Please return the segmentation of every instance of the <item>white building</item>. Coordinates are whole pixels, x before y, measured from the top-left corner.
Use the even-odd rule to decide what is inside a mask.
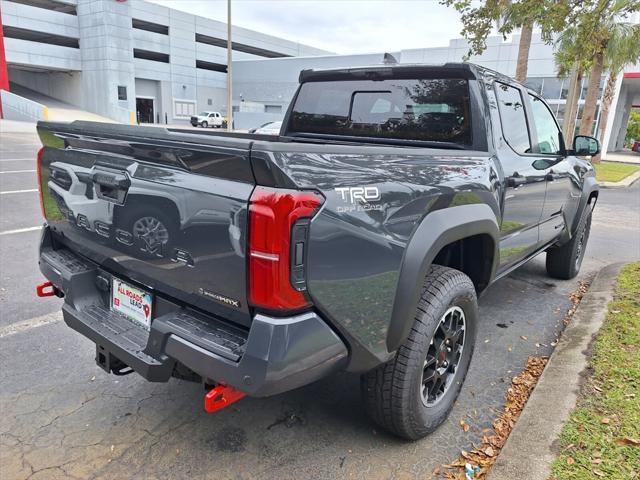
[[[139,0],[0,0],[0,6],[4,37],[4,51],[11,90],[16,94],[40,100],[42,95],[87,111],[122,122],[141,121],[155,123],[173,123],[185,121],[199,110],[214,110],[226,112],[227,24]],[[253,59],[324,54],[328,52],[247,29],[233,27],[234,59]],[[217,2],[211,8],[225,8],[223,3]]]

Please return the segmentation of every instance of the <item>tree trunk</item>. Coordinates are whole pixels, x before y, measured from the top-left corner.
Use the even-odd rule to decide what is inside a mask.
[[[568,76],[569,86],[566,101],[563,123],[563,132],[565,144],[571,145],[575,134],[576,117],[578,109],[578,103],[581,91],[582,79],[582,74],[578,69],[578,67],[574,67],[569,78]]]
[[[615,88],[617,81],[617,72],[610,72],[604,92],[601,107],[601,111],[597,137],[602,145],[604,140],[605,131],[609,113],[615,92]],[[600,154],[597,155],[591,160],[595,163],[599,163],[601,158]]]
[[[516,81],[524,83],[527,76],[529,53],[532,37],[533,23],[522,25],[520,36],[519,46],[515,79]]]
[[[590,72],[588,85],[583,112],[580,128],[579,135],[592,135],[597,103],[598,92],[603,69],[603,54],[601,52],[595,56],[593,65]]]
[[[604,135],[606,127],[606,124],[615,92],[615,87],[617,82],[618,74],[617,72],[610,72],[610,74],[604,91],[601,108],[602,112],[600,116],[598,139],[602,142],[604,139]]]

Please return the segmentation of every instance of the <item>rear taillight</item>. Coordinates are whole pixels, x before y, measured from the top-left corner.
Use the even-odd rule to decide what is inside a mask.
[[[259,186],[255,188],[250,200],[249,213],[249,301],[254,306],[271,310],[294,310],[304,308],[310,304],[305,293],[306,285],[304,281],[305,273],[306,243],[309,221],[323,203],[323,197],[313,192],[278,189]]]
[[[37,152],[37,178],[39,195],[40,205],[42,215],[46,220],[46,215],[44,206],[43,185],[42,172],[41,168],[42,158],[44,151],[44,146]]]

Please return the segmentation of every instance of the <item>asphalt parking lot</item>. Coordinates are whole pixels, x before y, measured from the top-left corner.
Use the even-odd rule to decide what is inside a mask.
[[[0,478],[9,479],[103,478],[319,479],[332,478],[401,479],[428,478],[434,467],[454,460],[462,449],[469,449],[491,423],[512,377],[520,371],[530,354],[549,354],[579,280],[584,279],[608,263],[640,259],[640,184],[624,190],[602,190],[595,214],[585,261],[579,279],[558,282],[545,276],[543,255],[492,286],[480,302],[481,322],[475,356],[461,396],[447,422],[430,437],[416,443],[403,442],[377,429],[365,416],[360,402],[358,377],[343,373],[298,390],[266,399],[247,398],[216,414],[208,415],[202,409],[203,387],[176,379],[164,384],[150,384],[134,374],[126,377],[108,376],[94,364],[94,345],[65,326],[61,320],[59,299],[36,299],[33,286],[42,281],[36,262],[41,217],[36,184],[35,160],[39,142],[35,133],[2,132],[0,149]],[[467,433],[460,426],[461,419],[472,427]]]

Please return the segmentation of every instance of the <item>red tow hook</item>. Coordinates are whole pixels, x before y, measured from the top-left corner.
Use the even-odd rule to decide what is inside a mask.
[[[43,283],[36,286],[36,293],[38,297],[48,297],[57,295],[57,290],[53,283],[49,281]]]
[[[207,413],[212,413],[220,410],[230,405],[243,398],[246,394],[230,386],[219,384],[205,395],[204,402],[204,408]]]

